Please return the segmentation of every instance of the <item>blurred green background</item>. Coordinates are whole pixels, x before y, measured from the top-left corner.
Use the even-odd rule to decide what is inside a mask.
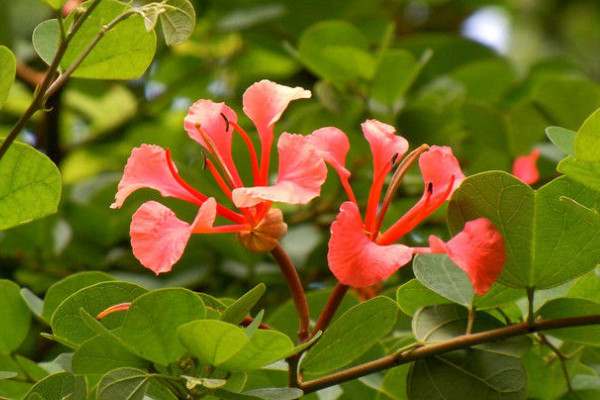
[[[51,111],[37,114],[19,139],[38,147],[59,165],[65,182],[59,214],[0,233],[0,275],[42,294],[53,282],[80,270],[102,270],[152,288],[179,285],[225,296],[236,296],[260,281],[270,287],[265,301],[275,303],[286,297],[285,283],[270,257],[249,253],[230,235],[193,235],[184,256],[171,273],[157,278],[132,256],[127,232],[132,215],[142,202],[161,197],[148,189],[133,194],[121,210],[109,209],[124,166],[132,148],[146,142],[170,148],[182,176],[198,190],[228,203],[203,167],[201,148],[182,129],[188,105],[201,98],[227,102],[241,116],[241,125],[256,139],[254,128],[241,111],[241,95],[250,84],[263,78],[312,90],[313,98],[292,103],[275,130],[307,134],[322,126],[335,126],[347,132],[353,145],[346,164],[353,174],[352,184],[360,202],[366,200],[371,178],[371,157],[359,124],[370,117],[395,125],[414,148],[423,143],[452,146],[467,175],[490,169],[509,170],[513,160],[537,147],[543,152],[539,164],[544,182],[553,177],[562,154],[545,140],[544,127],[556,125],[575,130],[600,104],[600,3],[593,0],[515,0],[511,1],[443,0],[340,0],[194,1],[198,25],[190,41],[170,49],[161,40],[153,65],[141,79],[128,82],[71,80],[53,99]],[[289,232],[283,242],[310,289],[334,284],[326,264],[328,230],[345,195],[332,171],[321,198],[305,206],[284,206]],[[52,16],[50,8],[35,0],[0,0],[0,43],[11,47],[20,63],[17,81],[0,116],[0,135],[5,135],[30,102],[36,77],[46,66],[34,53],[30,38],[36,25]],[[409,208],[423,192],[419,171],[413,167],[388,215],[387,225]],[[442,209],[405,239],[412,245],[423,245],[430,233],[448,237]],[[160,199],[185,220],[191,221],[197,209],[176,199]],[[233,144],[239,168],[249,176],[250,163],[242,143]],[[409,266],[391,279],[391,284],[401,283],[411,275]]]

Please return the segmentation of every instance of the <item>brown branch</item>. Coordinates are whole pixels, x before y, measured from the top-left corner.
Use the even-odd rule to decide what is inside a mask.
[[[290,258],[279,242],[271,252],[278,264],[285,278],[291,293],[298,315],[300,322],[298,333],[299,343],[302,344],[308,339],[310,319],[308,305],[303,287],[297,272]]]
[[[442,354],[452,351],[467,348],[484,343],[505,339],[516,336],[537,332],[556,329],[600,324],[600,314],[557,319],[537,320],[531,324],[524,322],[489,331],[459,336],[449,340],[431,344],[412,350],[405,351],[398,354],[388,356],[354,367],[320,378],[300,383],[298,387],[306,393],[310,393],[334,385],[417,360]]]
[[[319,331],[325,331],[331,321],[349,288],[349,286],[338,283],[334,288],[328,299],[326,304],[323,309],[313,329],[311,337],[313,336]]]
[[[16,68],[16,77],[21,81],[27,85],[32,90],[41,85],[45,78],[46,74],[38,71],[21,62],[17,61]]]

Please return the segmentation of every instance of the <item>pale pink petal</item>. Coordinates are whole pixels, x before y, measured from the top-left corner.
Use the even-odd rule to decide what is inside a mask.
[[[207,151],[212,152],[198,129],[198,125],[202,130],[212,141],[221,155],[226,155],[231,153],[231,144],[233,131],[233,127],[229,125],[228,121],[237,122],[237,115],[232,109],[223,103],[216,103],[210,100],[205,100],[201,99],[194,103],[189,109],[188,115],[184,118],[184,127],[190,137],[202,145]]]
[[[373,285],[387,278],[400,268],[411,260],[413,253],[411,248],[398,244],[386,246],[381,246],[373,242],[366,236],[358,207],[353,202],[344,202],[340,208],[340,212],[331,226],[331,237],[329,243],[328,261],[330,270],[342,284],[358,287],[364,287]]]
[[[326,127],[317,130],[307,137],[312,145],[316,148],[322,158],[335,169],[342,178],[347,178],[350,176],[350,172],[345,168],[345,159],[350,147],[349,141],[345,133],[337,128],[333,127]]]
[[[431,185],[432,192],[431,195],[431,202],[434,203],[441,201],[442,202],[449,199],[454,190],[460,186],[465,177],[461,169],[458,161],[454,155],[450,147],[431,146],[430,149],[423,153],[419,159],[419,164],[426,190]],[[450,183],[453,186],[449,187]],[[440,197],[444,199],[437,199]]]
[[[475,220],[467,222],[463,230],[454,237],[444,246],[439,246],[440,239],[430,236],[430,244],[433,252],[445,252],[455,264],[465,271],[471,282],[475,293],[481,295],[485,294],[501,273],[506,261],[506,253],[503,238],[491,221],[483,217]]]
[[[193,195],[180,184],[170,171],[166,151],[162,148],[158,146],[142,144],[139,148],[134,148],[127,162],[122,179],[118,185],[118,190],[115,196],[115,202],[109,207],[114,208],[120,208],[127,197],[133,192],[142,188],[149,188],[157,190],[165,197],[174,197],[200,205],[203,200]],[[176,172],[174,164],[172,169]]]
[[[520,179],[525,183],[529,184],[533,184],[539,180],[539,173],[536,164],[538,158],[540,154],[540,150],[535,149],[528,155],[519,157],[514,161],[513,166],[513,175]]]
[[[158,202],[150,201],[142,205],[133,216],[130,228],[131,243],[134,255],[144,266],[158,274],[170,271],[172,267],[181,257],[191,234],[191,227],[186,222],[179,220],[171,210]]]
[[[408,149],[409,145],[406,139],[395,134],[396,130],[393,126],[374,120],[366,120],[361,126],[365,137],[370,145],[373,156],[374,172],[374,176],[376,179],[390,171],[392,167],[392,158],[400,158],[405,154]]]
[[[314,198],[319,196],[321,187],[327,177],[327,169],[323,160],[305,136],[283,133],[278,141],[279,169],[277,184],[270,186],[261,186],[233,189],[232,198],[235,205],[240,208],[253,206],[264,201],[283,202],[291,204],[306,204]]]
[[[263,146],[272,142],[273,126],[279,119],[291,101],[311,97],[311,92],[300,87],[293,88],[281,85],[268,80],[261,80],[248,88],[243,96],[243,108],[244,112],[254,123],[258,131]]]
[[[212,197],[206,200],[201,206],[193,223],[191,228],[193,233],[208,233],[213,231],[213,225],[216,218],[217,210],[217,204],[215,199]]]

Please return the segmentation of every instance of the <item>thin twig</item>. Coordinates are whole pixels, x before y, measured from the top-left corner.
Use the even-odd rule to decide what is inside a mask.
[[[572,389],[571,381],[568,370],[567,371],[566,361],[568,357],[560,351],[560,349],[550,342],[544,333],[539,333],[535,335],[539,342],[545,345],[555,354],[558,359],[561,366],[562,371],[566,381],[567,387],[569,392],[573,392],[573,387]]]
[[[337,283],[329,297],[326,304],[323,309],[313,329],[311,336],[313,336],[319,331],[325,331],[334,316],[342,301],[349,288],[349,286]]]
[[[305,293],[300,279],[292,261],[281,245],[278,242],[276,246],[271,252],[278,264],[285,278],[291,293],[298,315],[300,321],[298,333],[299,343],[300,344],[304,343],[308,338],[310,319],[308,304],[307,302]]]
[[[305,394],[361,377],[380,371],[421,359],[443,354],[451,351],[468,348],[477,345],[531,333],[563,328],[600,324],[600,314],[557,319],[535,320],[531,325],[528,321],[484,332],[463,335],[444,341],[430,344],[419,348],[388,356],[316,379],[300,383],[299,388],[303,390]]]

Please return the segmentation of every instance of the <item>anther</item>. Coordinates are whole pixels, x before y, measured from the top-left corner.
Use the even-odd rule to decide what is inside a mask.
[[[220,113],[221,117],[224,119],[226,126],[226,131],[230,130],[229,129],[229,125],[230,127],[229,121],[226,116],[222,113]]]
[[[433,194],[433,186],[432,182],[429,182],[428,185],[427,190],[430,196],[431,195]]]

